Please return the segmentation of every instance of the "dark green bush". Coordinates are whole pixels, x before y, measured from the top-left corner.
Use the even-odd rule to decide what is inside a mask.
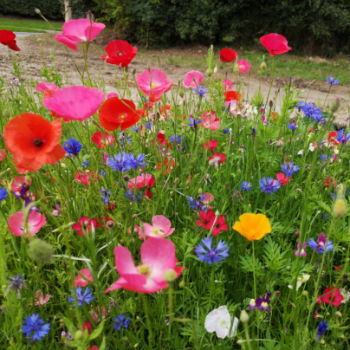
[[[172,45],[180,43],[191,43],[235,45],[253,45],[259,37],[269,32],[277,32],[286,36],[295,51],[331,55],[339,51],[350,52],[350,0],[311,0],[305,1],[283,0],[279,1],[271,0],[237,0],[233,1],[215,0],[94,0],[93,10],[100,19],[114,26],[126,39],[148,45]]]

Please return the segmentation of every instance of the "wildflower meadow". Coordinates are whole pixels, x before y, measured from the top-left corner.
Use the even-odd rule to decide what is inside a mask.
[[[106,91],[102,84],[90,77],[94,67],[88,64],[89,49],[106,25],[87,19],[75,19],[65,23],[54,40],[67,47],[67,60],[72,50],[84,58],[84,65],[73,67],[80,75],[81,84],[63,85],[58,72],[47,79],[0,79],[0,306],[0,349],[51,349],[104,350],[113,349],[228,349],[258,350],[309,349],[349,350],[350,322],[350,251],[349,200],[350,132],[338,115],[339,103],[300,99],[298,90],[288,83],[284,88],[281,102],[277,104],[271,91],[275,79],[274,62],[293,49],[282,34],[272,33],[257,38],[266,50],[269,89],[247,97],[244,80],[252,65],[233,48],[224,48],[216,53],[212,46],[208,51],[206,72],[190,70],[180,82],[173,82],[156,64],[143,71],[132,72],[128,67],[138,54],[138,48],[123,40],[110,40],[101,58],[111,70],[120,72],[115,91]],[[1,50],[9,50],[16,67],[16,56],[22,53],[14,32],[0,29]],[[330,75],[325,77],[330,89],[341,81]]]

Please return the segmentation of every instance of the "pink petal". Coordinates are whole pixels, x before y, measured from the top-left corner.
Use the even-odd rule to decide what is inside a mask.
[[[90,20],[90,19],[83,18],[81,19],[77,19],[71,20],[65,23],[62,28],[63,34],[68,35],[75,38],[80,41],[89,41],[94,40],[97,36],[105,27],[105,25],[101,23],[97,23]]]
[[[186,74],[183,80],[183,85],[186,87],[196,88],[197,87],[202,83],[204,77],[202,73],[198,71],[191,71],[187,73]]]
[[[90,283],[88,282],[93,282],[94,280],[90,271],[88,268],[86,268],[81,270],[80,270],[78,275],[75,277],[74,282],[74,286],[77,287],[84,287],[88,285]]]
[[[62,43],[69,48],[76,51],[78,49],[78,45],[79,41],[77,38],[62,34],[56,34],[55,39],[60,42]]]
[[[119,246],[114,249],[115,259],[115,263],[117,272],[122,276],[126,274],[136,274],[138,273],[137,268],[136,268],[131,254],[129,250],[123,246]]]

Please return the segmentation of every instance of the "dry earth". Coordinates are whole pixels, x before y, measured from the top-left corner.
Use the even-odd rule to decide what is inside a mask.
[[[44,66],[53,68],[61,73],[65,84],[77,84],[82,83],[75,67],[83,68],[82,51],[73,51],[68,49],[63,45],[54,41],[54,34],[37,34],[26,37],[18,37],[17,41],[21,51],[17,53],[10,51],[2,45],[0,49],[0,76],[6,80],[12,78],[12,61],[16,60],[20,65],[23,75],[23,79],[38,81],[43,81],[41,73]],[[283,93],[283,85],[289,81],[298,89],[301,99],[321,105],[334,103],[337,97],[340,101],[340,107],[337,113],[337,119],[348,124],[350,100],[350,87],[342,86],[334,86],[328,95],[329,86],[326,82],[316,81],[307,81],[291,77],[290,79],[282,78],[277,78],[270,94],[270,99],[276,100],[277,110],[281,102],[281,97]],[[180,82],[187,71],[194,68],[175,64],[169,64],[169,57],[182,57],[187,58],[185,62],[190,61],[188,58],[204,58],[207,49],[202,47],[194,47],[192,48],[177,48],[162,50],[140,51],[129,67],[129,78],[131,90],[136,94],[136,89],[132,89],[134,85],[132,74],[141,72],[148,68],[158,68],[164,70],[170,79],[176,83]],[[103,45],[99,43],[93,43],[90,48],[88,63],[92,79],[99,82],[106,92],[116,91],[120,93],[121,86],[116,83],[120,80],[121,74],[118,68],[103,61],[100,56],[104,54]],[[263,95],[267,95],[269,88],[269,80],[251,76],[240,77],[245,97],[250,97],[260,90]],[[230,75],[229,77],[234,81],[238,81],[238,76]],[[218,72],[217,77],[224,76],[224,72]],[[330,75],[331,71],[324,73]]]

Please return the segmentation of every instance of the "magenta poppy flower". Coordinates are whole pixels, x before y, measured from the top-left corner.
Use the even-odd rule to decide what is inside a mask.
[[[215,111],[209,111],[211,112],[207,112],[202,115],[203,119],[202,120],[201,126],[208,129],[215,131],[216,130],[220,127],[220,122],[219,118],[216,117]]]
[[[225,91],[229,91],[233,89],[233,82],[229,79],[224,79],[223,84],[224,89]]]
[[[291,50],[292,48],[288,46],[288,42],[286,38],[282,35],[275,33],[271,33],[261,37],[260,40],[261,44],[266,48],[270,55],[283,54]]]
[[[94,88],[90,88],[83,86],[71,86],[64,88],[58,89],[52,96],[45,98],[43,102],[44,106],[57,116],[62,118],[66,121],[78,120],[81,121],[91,117],[98,109],[104,98],[104,94],[101,90]]]
[[[91,41],[95,39],[105,27],[105,25],[101,23],[96,23],[89,19],[84,18],[82,19],[74,19],[67,22],[63,24],[62,30],[62,34],[58,34],[55,36],[56,40],[62,43],[72,50],[77,50],[77,45],[81,42]]]
[[[74,279],[74,286],[77,287],[86,287],[89,283],[90,282],[94,282],[91,272],[88,268],[84,268],[86,269],[81,269],[78,274]]]
[[[142,223],[142,225],[140,226],[134,226],[137,231],[140,239],[146,239],[146,237],[162,238],[166,237],[170,235],[174,232],[175,229],[171,227],[171,223],[169,219],[164,216],[160,215],[156,215],[158,216],[153,216],[152,221],[152,225],[147,223]]]
[[[36,91],[39,92],[43,92],[45,97],[48,97],[53,95],[59,88],[56,84],[48,82],[41,82],[36,85]]]
[[[138,86],[146,96],[149,96],[150,100],[154,102],[159,100],[163,94],[170,90],[174,82],[169,81],[165,73],[157,69],[152,69],[150,70],[146,70],[142,73],[136,75],[136,81]]]
[[[40,230],[46,223],[46,217],[38,212],[36,211],[30,211],[27,218],[27,227],[25,227],[24,219],[24,215],[23,211],[18,211],[9,217],[8,221],[8,225],[9,229],[13,235],[17,236],[21,236],[25,234],[28,234],[32,236],[36,235]]]
[[[148,238],[141,246],[141,265],[135,266],[131,253],[127,248],[121,246],[114,248],[116,270],[121,277],[107,289],[105,293],[123,288],[124,289],[141,293],[154,293],[168,287],[168,282],[180,276],[185,267],[177,266],[176,249],[172,242],[163,238]]]
[[[241,73],[245,73],[250,71],[251,67],[250,63],[246,60],[239,60],[237,61],[238,71]]]
[[[183,86],[187,87],[196,88],[202,83],[204,77],[203,73],[202,73],[198,71],[191,71],[187,73],[186,74],[183,80]]]

